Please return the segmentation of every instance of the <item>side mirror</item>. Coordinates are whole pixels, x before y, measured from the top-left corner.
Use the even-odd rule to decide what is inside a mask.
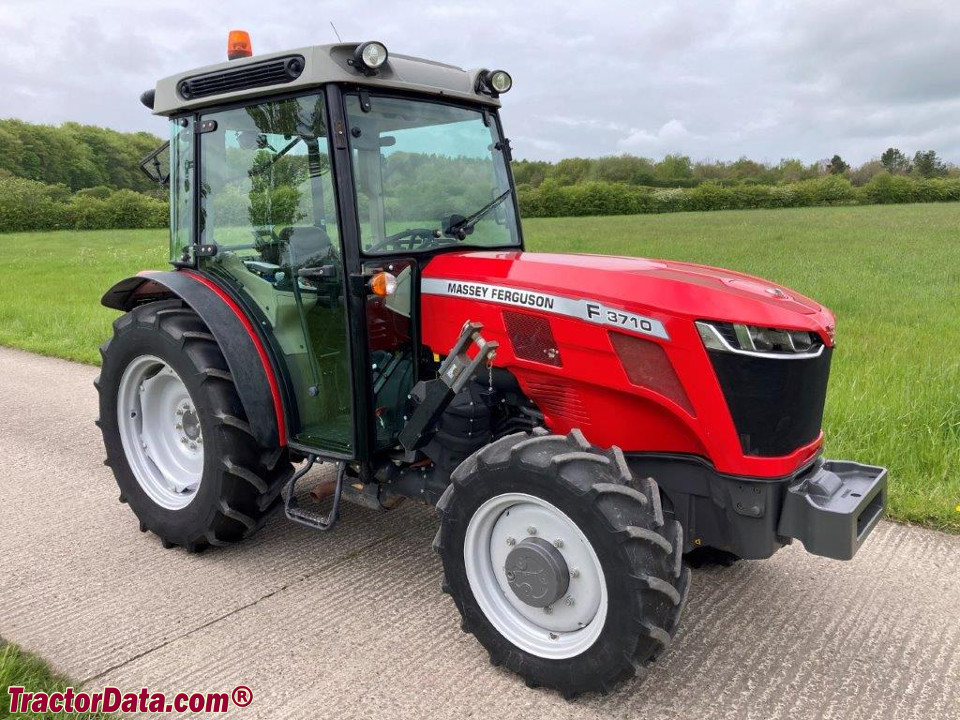
[[[170,143],[167,141],[140,161],[139,167],[143,173],[152,180],[162,185],[166,185],[169,183],[170,169],[170,154],[168,151]]]

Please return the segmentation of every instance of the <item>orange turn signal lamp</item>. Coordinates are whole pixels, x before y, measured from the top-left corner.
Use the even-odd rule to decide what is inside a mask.
[[[395,292],[397,284],[397,278],[392,274],[385,271],[381,271],[372,276],[369,281],[369,287],[371,292],[375,295],[381,297],[385,297],[391,295]]]
[[[252,56],[252,47],[249,32],[241,30],[231,30],[228,35],[227,52],[228,59],[232,61],[241,58]]]

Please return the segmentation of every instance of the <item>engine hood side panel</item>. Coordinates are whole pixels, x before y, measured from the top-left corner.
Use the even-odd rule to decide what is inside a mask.
[[[780,458],[745,456],[725,400],[693,322],[701,318],[814,331],[832,345],[833,317],[826,309],[792,291],[749,276],[697,266],[629,258],[508,252],[466,252],[438,255],[424,267],[422,283],[422,342],[441,355],[453,345],[465,320],[483,322],[485,338],[501,343],[495,364],[510,370],[544,413],[548,428],[561,433],[578,426],[594,444],[620,446],[624,451],[684,453],[708,458],[722,472],[761,477],[786,476],[814,457],[822,444],[821,438]],[[670,361],[692,406],[680,404],[649,389],[631,383],[611,341],[611,333],[624,333],[657,343]],[[560,365],[516,357],[504,318],[504,310],[549,318]]]

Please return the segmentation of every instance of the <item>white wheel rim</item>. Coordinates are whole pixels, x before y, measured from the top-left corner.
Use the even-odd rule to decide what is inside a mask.
[[[157,505],[170,510],[180,510],[192,502],[200,486],[204,462],[202,433],[196,408],[182,379],[168,364],[155,356],[145,355],[133,359],[125,370],[119,384],[117,410],[119,432],[128,463],[140,487]]]
[[[567,515],[542,498],[522,493],[507,493],[493,497],[481,505],[471,519],[465,532],[464,555],[467,578],[474,596],[489,622],[509,641],[523,651],[546,659],[563,659],[577,656],[589,649],[601,634],[606,621],[608,598],[604,573],[593,547],[580,529]],[[532,527],[541,538],[552,542],[560,540],[559,550],[571,574],[566,597],[559,600],[548,610],[524,604],[510,588],[504,565],[513,545],[510,541],[520,542],[529,535]]]

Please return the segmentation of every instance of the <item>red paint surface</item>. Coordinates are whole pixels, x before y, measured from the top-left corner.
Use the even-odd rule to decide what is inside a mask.
[[[816,332],[826,344],[832,346],[833,315],[813,301],[781,286],[734,272],[681,263],[617,257],[506,252],[469,252],[438,255],[424,269],[423,277],[482,282],[576,298],[584,298],[662,321],[670,340],[641,336],[660,344],[680,380],[695,414],[657,392],[631,383],[608,337],[613,328],[570,317],[472,299],[423,294],[422,299],[423,342],[443,354],[453,345],[466,319],[483,323],[485,339],[500,342],[495,365],[510,369],[527,395],[543,410],[548,428],[562,434],[578,426],[592,443],[634,451],[689,453],[709,458],[720,472],[759,477],[775,477],[790,474],[814,456],[822,445],[822,437],[784,457],[762,458],[744,455],[719,384],[693,321],[705,319]],[[515,357],[502,316],[504,308],[549,317],[562,362],[562,368]]]

